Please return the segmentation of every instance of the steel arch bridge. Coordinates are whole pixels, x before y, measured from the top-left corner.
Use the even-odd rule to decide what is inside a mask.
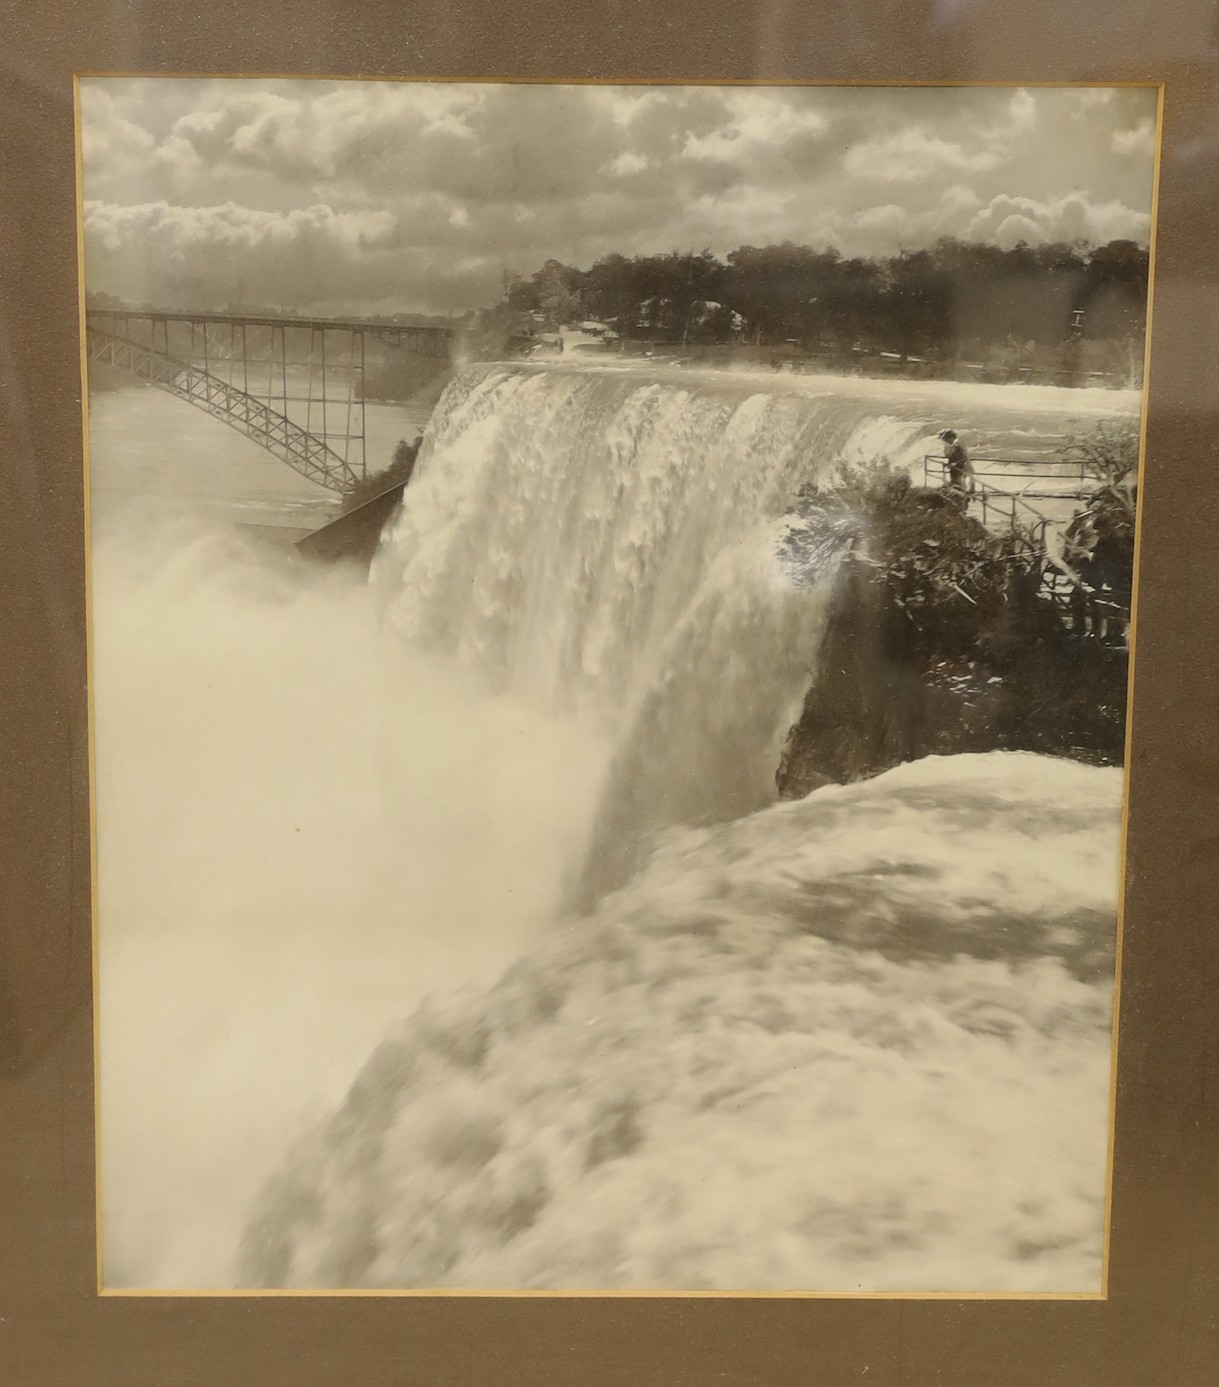
[[[428,324],[400,324],[354,320],[126,310],[87,309],[85,327],[86,359],[125,371],[198,407],[246,436],[305,477],[331,490],[345,493],[366,475],[364,376],[367,339],[446,360],[450,357],[453,328]]]

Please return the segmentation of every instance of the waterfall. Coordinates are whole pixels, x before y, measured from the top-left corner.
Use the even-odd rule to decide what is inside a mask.
[[[708,377],[660,380],[622,370],[559,371],[500,366],[468,369],[443,396],[401,513],[383,543],[372,573],[390,624],[405,639],[452,652],[481,670],[493,688],[508,688],[557,711],[590,708],[613,728],[616,746],[590,851],[569,900],[585,904],[631,874],[659,833],[672,825],[716,822],[756,810],[772,800],[780,748],[815,668],[837,553],[833,543],[806,551],[798,568],[789,559],[787,512],[802,485],[832,478],[839,466],[902,462],[918,451],[926,430],[917,418],[894,417],[839,392],[776,389],[774,381]]]
[[[393,625],[407,638],[452,650],[485,670],[491,680],[561,708],[582,702],[617,710],[659,674],[666,644],[725,555],[785,512],[802,484],[831,477],[840,464],[872,465],[917,454],[927,423],[878,412],[876,403],[829,392],[787,391],[737,378],[661,381],[627,371],[566,371],[494,366],[465,371],[442,398],[399,519],[385,539],[373,575]],[[738,657],[749,662],[756,653],[743,647]]]
[[[313,571],[215,533],[122,527],[93,543],[99,855],[99,979],[103,1274],[107,1287],[176,1289],[221,1286],[1096,1291],[1103,1232],[1120,772],[1025,754],[929,757],[868,780],[777,804],[774,777],[784,736],[820,663],[845,536],[794,502],[845,465],[919,467],[945,420],[996,441],[1032,438],[1047,451],[1086,417],[1126,406],[1107,393],[636,369],[496,364],[459,371],[432,418],[417,470],[365,583],[348,570]],[[125,392],[122,441],[138,437],[153,392]]]

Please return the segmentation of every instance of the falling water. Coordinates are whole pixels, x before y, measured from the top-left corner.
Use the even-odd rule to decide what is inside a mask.
[[[697,382],[665,383],[624,372],[567,373],[498,367],[469,373],[447,394],[401,516],[387,537],[373,573],[391,622],[406,639],[453,651],[483,671],[493,687],[508,687],[551,708],[591,707],[613,724],[616,749],[589,854],[571,900],[586,903],[630,874],[663,827],[735,817],[771,800],[780,747],[813,674],[837,552],[831,545],[796,572],[782,559],[783,516],[799,488],[842,467],[912,460],[924,432],[917,420],[894,419],[833,393],[804,395]]]
[[[492,680],[558,707],[585,700],[616,708],[659,674],[663,648],[714,567],[787,509],[800,485],[832,474],[841,465],[913,460],[925,442],[925,423],[876,414],[875,402],[768,390],[659,382],[624,372],[568,372],[493,368],[470,371],[449,391],[428,437],[408,502],[385,541],[374,574],[391,622],[406,638],[451,650],[488,671]],[[772,562],[776,592],[785,580]]]

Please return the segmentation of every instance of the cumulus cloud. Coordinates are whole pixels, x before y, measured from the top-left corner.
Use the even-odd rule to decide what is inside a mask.
[[[1155,153],[1155,132],[1152,120],[1147,118],[1134,127],[1115,131],[1112,138],[1112,147],[1117,154],[1128,156],[1149,156]]]
[[[1076,115],[1082,115],[1089,111],[1098,107],[1110,105],[1114,100],[1116,93],[1116,89],[1107,87],[1093,87],[1082,89],[1075,93],[1072,104]]]
[[[110,91],[86,85],[81,90],[81,148],[84,165],[101,178],[112,172],[121,180],[124,170],[151,154],[155,146],[154,136],[125,113],[120,102]]]
[[[1044,201],[1001,194],[997,196],[969,222],[967,232],[971,238],[987,241],[1009,248],[1022,240],[1034,244],[1056,241],[1083,241],[1101,244],[1118,238],[1146,242],[1150,228],[1150,213],[1130,208],[1117,200],[1093,203],[1084,192],[1074,191],[1064,196]]]
[[[922,181],[965,171],[980,171],[995,168],[1001,156],[994,150],[968,150],[959,144],[935,137],[918,128],[898,132],[857,146],[847,152],[843,162],[847,172],[857,177],[886,182]]]
[[[1008,106],[1009,130],[1004,133],[1019,134],[1026,134],[1037,125],[1037,103],[1031,92],[1026,89],[1019,89],[1013,95]]]
[[[945,216],[952,217],[976,210],[981,204],[980,196],[971,188],[961,184],[954,184],[945,190],[940,201],[940,207]]]
[[[291,305],[302,282],[312,282],[315,291],[338,301],[379,280],[386,294],[397,274],[392,262],[400,255],[397,220],[391,213],[366,210],[338,211],[322,204],[283,212],[256,211],[230,203],[219,207],[181,207],[161,202],[127,207],[106,203],[87,203],[84,212],[87,283],[124,280],[142,285],[139,297],[175,303],[183,293],[206,288],[211,303],[220,303],[237,292],[255,288],[265,301]]]
[[[1150,89],[658,87],[164,79],[93,79],[82,84],[89,287],[141,300],[172,294],[224,303],[241,287],[256,302],[460,311],[495,300],[504,269],[529,274],[550,257],[585,266],[610,251],[629,255],[708,246],[716,253],[785,240],[838,247],[844,254],[879,255],[959,234],[1008,244],[1018,239],[1147,237],[1156,96]]]
[[[739,176],[747,174],[755,181],[789,180],[799,171],[807,172],[833,155],[826,138],[832,123],[824,112],[794,99],[778,99],[772,90],[735,89],[722,96],[722,105],[700,131],[690,133],[681,150],[682,158],[706,164],[720,164]]]

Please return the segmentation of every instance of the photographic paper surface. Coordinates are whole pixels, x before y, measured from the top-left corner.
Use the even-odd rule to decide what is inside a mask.
[[[1105,1267],[1124,762],[1159,93],[1152,87],[589,86],[96,77],[80,82],[91,540],[102,1280],[104,1289],[1099,1295]]]

